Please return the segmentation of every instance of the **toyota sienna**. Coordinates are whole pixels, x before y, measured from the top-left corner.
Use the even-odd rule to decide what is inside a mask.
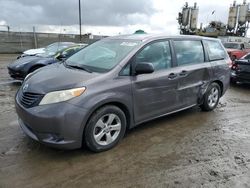
[[[19,123],[24,132],[33,139],[50,146],[65,149],[80,148],[84,143],[91,151],[98,152],[107,150],[115,146],[124,135],[126,130],[130,129],[141,123],[195,106],[199,105],[203,111],[210,111],[215,109],[219,101],[229,86],[231,61],[221,42],[216,39],[193,36],[180,36],[172,37],[161,35],[136,34],[106,38],[86,47],[63,62],[51,65],[37,70],[26,77],[16,96],[16,109],[19,119]]]

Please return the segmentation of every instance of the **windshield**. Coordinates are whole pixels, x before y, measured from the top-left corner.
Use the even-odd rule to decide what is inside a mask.
[[[226,48],[233,49],[240,49],[240,44],[238,43],[224,43],[224,47]]]
[[[122,59],[137,46],[138,46],[139,42],[140,41],[132,41],[116,40],[113,39],[109,40],[102,40],[95,43],[83,49],[69,58],[66,62],[66,65],[73,66],[77,66],[88,69],[89,71],[94,72],[104,73],[109,71],[118,64]]]
[[[68,47],[69,46],[71,45],[69,44],[59,43],[55,43],[53,44],[52,44],[46,47],[44,51],[44,53],[40,54],[38,54],[38,56],[43,57],[51,57],[55,55],[56,55],[56,53],[63,49]]]

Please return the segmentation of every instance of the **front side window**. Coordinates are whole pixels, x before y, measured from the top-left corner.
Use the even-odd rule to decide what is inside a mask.
[[[140,41],[122,40],[111,39],[103,40],[94,43],[82,49],[82,50],[75,54],[70,57],[66,62],[67,65],[72,66],[84,67],[85,68],[92,72],[104,73],[109,71],[121,62],[122,59],[124,58],[134,49],[140,44]]]
[[[152,43],[143,48],[143,50],[138,53],[135,57],[135,63],[152,63],[154,67],[155,71],[170,68],[171,66],[171,55],[169,43],[168,41],[161,41],[163,42],[158,42]]]
[[[197,41],[186,40],[182,41],[174,41],[174,45],[176,54],[177,60],[178,65],[196,64],[204,62],[204,54],[203,47],[201,41]]]
[[[226,52],[219,41],[205,40],[204,43],[206,44],[208,51],[209,58],[211,61],[216,60],[225,59],[227,55],[226,55],[227,53]]]

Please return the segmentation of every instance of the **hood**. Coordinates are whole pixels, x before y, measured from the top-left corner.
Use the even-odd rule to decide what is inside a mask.
[[[60,61],[58,60],[53,58],[49,58],[34,56],[25,56],[27,57],[20,58],[18,59],[8,66],[10,68],[14,69],[18,69],[28,64],[33,65],[33,64],[42,65],[46,65],[54,63]]]
[[[34,55],[44,53],[44,49],[46,48],[38,48],[36,49],[30,49],[23,52],[24,54],[29,55]]]
[[[25,65],[26,64],[36,62],[42,59],[41,57],[33,56],[25,56],[27,57],[20,58],[16,60],[7,67],[14,68],[18,68]]]
[[[96,73],[89,73],[85,71],[71,68],[67,68],[62,64],[64,63],[57,63],[45,67],[34,72],[24,83],[24,84],[28,84],[27,92],[30,92],[44,94],[52,91],[63,90],[77,87],[81,87],[85,86],[84,83],[96,77],[100,76],[100,74]]]
[[[58,62],[60,61],[55,58],[51,57],[46,58],[44,57],[45,58],[41,57],[39,58],[34,62],[37,64],[42,65],[46,65],[51,64],[57,62]]]

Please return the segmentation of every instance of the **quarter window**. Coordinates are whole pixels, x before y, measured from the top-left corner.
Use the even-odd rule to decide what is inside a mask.
[[[183,41],[174,41],[174,45],[177,59],[178,66],[179,65],[196,64],[204,62],[204,54],[203,47],[201,41],[190,41],[187,40]]]
[[[130,65],[132,64],[128,63],[125,67],[126,68],[122,68],[124,69],[120,72],[120,76],[129,76],[130,74],[130,70],[131,66]]]
[[[136,63],[143,63],[141,62],[148,63],[152,63],[154,67],[155,71],[170,68],[171,66],[171,55],[169,43],[168,41],[160,41],[162,42],[157,42],[150,44],[143,48],[143,50],[138,53],[135,58]]]
[[[212,61],[216,60],[225,59],[227,57],[226,52],[222,46],[222,44],[218,41],[206,40],[204,41],[207,47],[208,51],[209,59]]]

